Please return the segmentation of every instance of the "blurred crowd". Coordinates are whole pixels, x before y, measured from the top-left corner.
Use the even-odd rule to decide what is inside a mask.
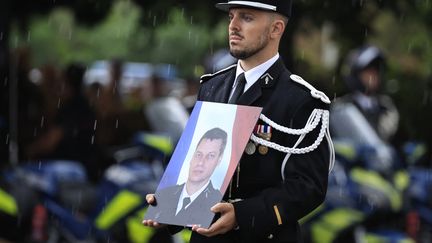
[[[3,103],[1,116],[1,133],[7,139],[6,146],[14,137],[9,132],[6,124],[16,122],[17,126],[16,137],[19,161],[39,161],[56,159],[80,161],[87,169],[91,178],[97,179],[106,168],[113,163],[111,152],[117,148],[128,144],[137,132],[144,131],[167,135],[175,145],[179,138],[195,102],[195,96],[199,82],[193,78],[189,80],[177,78],[176,66],[168,64],[156,64],[132,63],[117,59],[101,61],[89,66],[79,63],[71,63],[64,67],[48,64],[38,68],[32,67],[30,50],[26,49],[17,49],[14,54],[16,62],[17,94],[11,94],[17,97],[17,114],[15,118],[10,116],[9,90],[2,97]],[[8,147],[3,145],[0,160],[4,167],[8,164]]]

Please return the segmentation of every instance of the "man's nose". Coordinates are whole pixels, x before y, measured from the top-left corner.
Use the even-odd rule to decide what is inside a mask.
[[[207,156],[203,156],[197,159],[197,164],[201,166],[201,165],[205,163],[206,157]]]
[[[239,31],[239,26],[238,19],[235,15],[230,21],[229,25],[229,29],[230,33],[232,31]]]

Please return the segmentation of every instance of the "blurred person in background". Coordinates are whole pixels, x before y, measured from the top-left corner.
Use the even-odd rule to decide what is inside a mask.
[[[156,70],[151,80],[152,92],[153,99],[148,103],[144,109],[144,113],[148,120],[152,131],[168,135],[174,144],[179,140],[189,118],[189,113],[181,101],[180,98],[173,94],[173,88],[178,80],[174,77],[164,74],[162,70]]]
[[[75,160],[81,162],[87,169],[91,177],[97,169],[94,156],[95,155],[94,134],[95,114],[82,92],[83,75],[85,71],[85,67],[77,63],[68,65],[63,74],[64,81],[61,86],[61,98],[59,101],[58,111],[55,117],[53,124],[31,144],[27,149],[28,154],[31,159],[60,159]]]
[[[384,94],[385,82],[386,59],[382,51],[376,46],[367,45],[356,49],[352,50],[347,56],[345,65],[343,69],[344,80],[347,86],[350,91],[347,95],[343,96],[339,102],[348,102],[353,104],[357,107],[377,133],[379,137],[385,141],[390,142],[398,130],[399,120],[399,113],[390,96]]]
[[[124,68],[126,64],[120,59],[116,58],[109,61],[108,68],[108,81],[106,84],[102,80],[93,82],[87,89],[86,93],[91,105],[96,112],[97,118],[95,142],[105,151],[107,156],[109,156],[111,148],[122,146],[128,144],[135,132],[143,130],[149,130],[148,122],[140,110],[129,109],[123,101],[120,90],[124,76]]]
[[[10,73],[11,80],[17,79],[17,94],[10,94],[8,91],[8,96],[1,98],[7,100],[9,107],[5,122],[8,124],[12,123],[17,124],[17,142],[19,151],[19,161],[27,160],[28,158],[24,148],[33,142],[39,130],[43,112],[43,95],[39,87],[30,81],[29,76],[31,68],[31,49],[25,47],[14,50],[12,54],[13,66],[15,68],[15,72]],[[16,109],[17,117],[10,117],[11,107],[11,96],[15,96],[18,102],[17,107],[11,109]],[[10,133],[10,127],[8,126],[9,131],[6,139],[8,146],[12,139],[13,134]],[[12,121],[11,119],[17,119],[16,121]]]
[[[87,95],[89,98],[90,103],[96,112],[97,118],[97,126],[95,139],[96,143],[103,147],[124,144],[128,141],[126,133],[120,124],[120,117],[126,110],[121,100],[119,91],[119,87],[123,70],[123,62],[119,59],[114,59],[109,62],[108,78],[109,82],[105,85],[101,82],[96,81],[88,88]]]

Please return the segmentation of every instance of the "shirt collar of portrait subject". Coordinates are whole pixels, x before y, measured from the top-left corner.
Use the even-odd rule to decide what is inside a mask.
[[[191,195],[188,195],[187,191],[186,190],[186,184],[184,184],[180,197],[178,203],[177,208],[177,212],[175,213],[178,213],[182,207],[183,200],[185,197],[189,197],[191,201],[190,202],[189,204],[191,204],[201,193],[202,192],[206,189],[207,189],[210,183],[210,179],[203,187]]]

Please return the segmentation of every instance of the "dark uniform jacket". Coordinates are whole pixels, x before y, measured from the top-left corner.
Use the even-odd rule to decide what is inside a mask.
[[[186,184],[171,186],[158,191],[155,196],[157,201],[155,207],[148,211],[146,218],[151,218],[162,223],[168,223],[172,225],[183,225],[204,224],[209,225],[214,215],[214,213],[210,211],[210,208],[220,201],[222,197],[220,191],[215,189],[210,181],[208,185],[190,205],[185,210],[181,210],[176,216],[176,210],[183,188]]]
[[[204,242],[230,243],[301,242],[298,220],[310,212],[322,203],[326,194],[329,166],[329,150],[325,138],[316,150],[300,155],[292,154],[284,169],[284,181],[281,175],[281,165],[286,154],[270,148],[264,156],[257,151],[250,155],[244,153],[240,161],[239,184],[237,188],[236,173],[232,180],[231,196],[228,189],[224,196],[224,200],[235,199],[242,200],[233,203],[237,222],[239,227],[225,234],[209,238],[192,232],[191,243]],[[241,96],[237,103],[243,105],[263,107],[262,113],[270,119],[280,125],[291,128],[299,129],[304,127],[311,113],[315,108],[328,110],[328,105],[317,98],[312,97],[311,90],[290,78],[291,73],[285,67],[280,58]],[[235,77],[236,69],[234,64],[232,67],[214,74],[202,77],[202,84],[198,94],[198,100],[212,102],[227,103]],[[283,146],[292,147],[299,137],[272,129],[271,141]],[[321,125],[320,123],[313,131],[308,134],[298,147],[305,147],[311,145],[317,138]],[[257,123],[264,124],[261,119]]]

